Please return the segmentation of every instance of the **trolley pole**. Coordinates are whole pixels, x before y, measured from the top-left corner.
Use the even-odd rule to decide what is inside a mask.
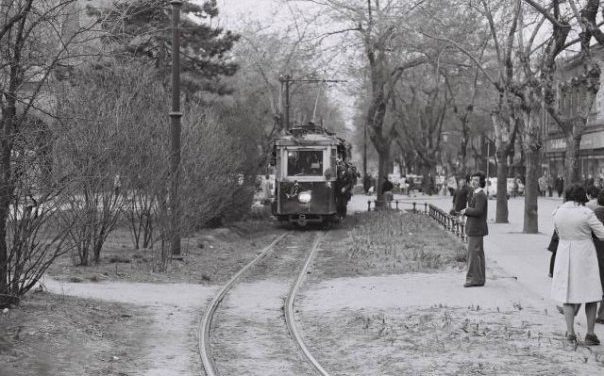
[[[288,74],[279,77],[279,81],[280,81],[282,85],[285,84],[285,117],[284,126],[286,131],[290,129],[290,85],[292,82],[303,83],[335,83],[348,82],[345,80],[335,80],[313,79],[293,79],[290,74]]]
[[[285,80],[285,129],[287,132],[290,128],[290,95],[289,91],[290,87],[291,77],[289,74],[286,74],[284,78]]]
[[[180,42],[179,31],[180,9],[183,2],[180,0],[173,0],[169,2],[172,6],[172,106],[169,115],[171,119],[171,139],[170,172],[169,206],[170,218],[170,233],[171,255],[176,256],[181,256],[180,218],[181,212],[180,208],[179,185],[180,154],[181,122],[182,113],[180,109]]]

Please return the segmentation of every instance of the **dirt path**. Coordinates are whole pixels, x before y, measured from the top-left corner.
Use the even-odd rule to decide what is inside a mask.
[[[199,318],[203,309],[214,294],[217,288],[192,284],[165,284],[104,282],[98,283],[71,283],[61,282],[46,278],[42,284],[52,293],[124,303],[128,303],[143,306],[151,312],[154,318],[152,326],[145,329],[148,333],[146,342],[141,344],[143,348],[144,360],[143,364],[149,364],[148,370],[141,370],[139,375],[152,376],[187,376],[200,374],[200,367],[197,346],[196,330]]]

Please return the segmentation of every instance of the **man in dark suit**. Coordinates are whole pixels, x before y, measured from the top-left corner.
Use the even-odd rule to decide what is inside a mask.
[[[467,216],[466,227],[466,234],[468,237],[468,260],[467,258],[468,269],[464,286],[465,287],[483,286],[485,283],[485,260],[483,242],[484,236],[488,235],[487,216],[487,211],[488,207],[487,196],[484,190],[486,183],[486,176],[481,172],[477,172],[471,175],[470,185],[474,191],[472,195],[467,208],[462,210],[461,214]]]

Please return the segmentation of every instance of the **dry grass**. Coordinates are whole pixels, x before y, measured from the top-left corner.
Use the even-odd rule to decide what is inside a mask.
[[[326,250],[318,255],[317,263],[320,275],[324,277],[335,277],[365,275],[363,276],[413,272],[429,272],[453,268],[460,268],[464,266],[466,255],[465,246],[457,239],[434,224],[431,219],[421,215],[391,211],[360,213],[349,219],[339,228],[331,231],[322,249]]]
[[[126,305],[115,304],[42,293],[34,293],[25,297],[19,307],[0,314],[0,375],[21,376],[40,375],[123,375],[132,374],[145,365],[141,363],[140,344],[147,332],[147,328],[151,320],[141,309]]]
[[[143,282],[165,282],[218,283],[226,280],[247,262],[253,258],[260,249],[270,242],[275,237],[275,227],[270,221],[247,221],[234,224],[227,228],[201,230],[182,240],[183,260],[169,260],[167,273],[155,273],[155,267],[159,258],[159,249],[134,249],[127,229],[122,226],[114,231],[108,239],[101,254],[100,264],[83,267],[74,265],[69,255],[59,259],[48,269],[48,274],[57,279],[76,282],[83,281],[117,280]]]
[[[403,311],[392,311],[387,313],[374,313],[343,311],[335,314],[304,318],[304,322],[314,322],[314,326],[305,326],[305,335],[309,338],[321,337],[321,349],[314,349],[324,367],[333,370],[338,370],[338,374],[391,375],[555,375],[600,374],[604,369],[604,356],[601,349],[571,346],[563,339],[563,333],[552,333],[542,322],[547,319],[541,312],[522,310],[511,307],[505,310],[488,310],[476,306],[464,307],[450,307],[439,305],[425,308],[411,307]]]

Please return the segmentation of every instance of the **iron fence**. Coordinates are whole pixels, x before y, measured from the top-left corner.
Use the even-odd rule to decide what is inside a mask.
[[[367,210],[371,211],[377,208],[385,210],[405,210],[414,214],[427,215],[437,222],[446,231],[451,233],[466,243],[467,239],[465,232],[465,222],[462,216],[451,215],[440,208],[426,202],[423,203],[395,200],[389,202],[385,202],[381,205],[378,205],[378,200],[367,200]]]

